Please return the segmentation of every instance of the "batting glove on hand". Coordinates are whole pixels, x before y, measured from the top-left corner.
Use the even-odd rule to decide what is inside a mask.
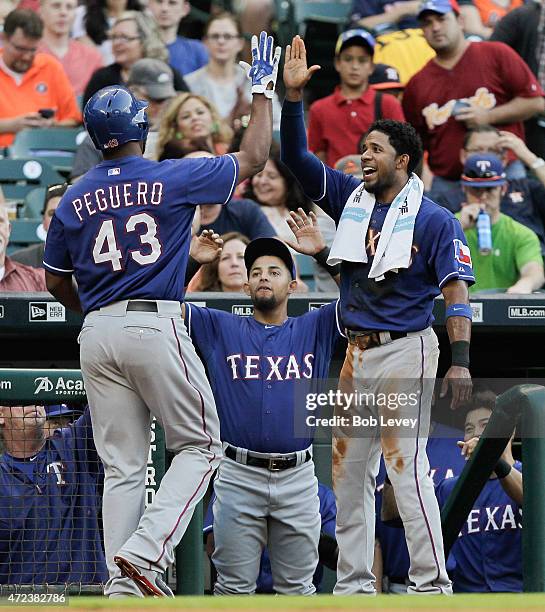
[[[277,45],[273,56],[274,41],[272,36],[267,36],[266,32],[262,31],[258,41],[257,36],[253,35],[251,44],[252,50],[252,66],[243,61],[239,62],[252,82],[251,94],[263,94],[268,98],[272,100],[276,83],[279,63],[281,52],[281,48]],[[268,87],[271,82],[273,87]]]

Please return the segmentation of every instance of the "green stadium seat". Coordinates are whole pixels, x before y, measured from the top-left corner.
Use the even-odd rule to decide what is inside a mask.
[[[9,149],[9,156],[13,158],[32,158],[47,161],[55,170],[66,174],[70,172],[77,147],[85,137],[86,133],[82,128],[49,128],[47,129],[31,129],[23,130],[16,135],[13,145]]]
[[[38,161],[34,159],[20,159],[4,158],[0,160],[0,186],[4,195],[7,199],[16,200],[23,202],[30,191],[38,187],[46,187],[52,184],[64,182],[64,178],[57,172],[46,162],[42,160]]]
[[[298,254],[296,256],[296,265],[299,276],[308,286],[310,291],[313,291],[315,287],[313,260],[310,256]]]
[[[16,250],[23,248],[31,244],[41,242],[36,233],[37,227],[41,224],[41,220],[15,219],[10,221],[11,225],[11,232],[7,251],[8,255]]]
[[[38,187],[31,190],[25,198],[22,214],[23,218],[28,219],[41,219],[44,202],[46,187]]]

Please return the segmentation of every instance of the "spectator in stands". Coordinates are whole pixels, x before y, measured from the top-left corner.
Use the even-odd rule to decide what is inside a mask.
[[[392,2],[391,0],[353,0],[350,18],[351,24],[371,30],[377,34],[409,28],[415,28],[419,27],[417,16],[421,1],[419,0],[400,0]]]
[[[370,88],[368,80],[374,70],[373,59],[375,39],[363,29],[347,30],[340,35],[336,43],[334,64],[340,79],[340,85],[336,87],[334,93],[313,103],[310,108],[308,130],[309,150],[313,152],[323,161],[332,167],[338,159],[346,155],[359,153],[361,148],[360,141],[369,127],[376,119],[387,118],[403,121],[404,117],[399,101],[392,96]]]
[[[512,438],[506,446],[492,473],[477,498],[451,551],[447,565],[454,592],[522,592],[522,548],[521,544],[523,489],[522,464],[512,457]],[[466,406],[467,414],[465,418],[464,440],[457,442],[464,457],[469,459],[485,429],[495,407],[496,396],[492,391],[477,391]],[[385,483],[383,494],[383,515],[393,520],[399,516],[391,484]],[[459,480],[459,475],[442,480],[436,487],[436,495],[442,508]]]
[[[92,46],[97,46],[103,58],[103,64],[108,65],[115,61],[112,51],[112,42],[109,37],[109,30],[125,11],[142,11],[142,6],[138,0],[86,0],[77,7],[75,22],[72,31],[72,37]]]
[[[336,505],[334,493],[328,486],[318,482],[318,495],[320,503],[321,530],[318,550],[319,556],[319,562],[313,577],[313,582],[317,592],[321,592],[324,566],[336,571],[338,552],[335,536],[336,514]],[[275,594],[270,559],[268,550],[265,546],[262,552],[255,594]],[[213,530],[214,516],[213,506],[216,494],[212,494],[203,523],[203,533],[205,537],[206,551],[211,562],[215,547]]]
[[[205,27],[203,39],[209,52],[209,61],[207,65],[187,76],[186,81],[191,91],[208,99],[217,109],[220,116],[230,125],[237,128],[242,117],[249,115],[251,99],[251,83],[242,67],[238,64],[237,59],[243,47],[243,38],[240,23],[232,14],[225,12],[211,16]],[[273,113],[274,129],[279,129],[280,107],[277,96],[273,101]]]
[[[55,57],[60,61],[72,86],[74,93],[77,97],[82,95],[87,84],[93,73],[99,68],[103,66],[102,56],[98,50],[83,43],[70,38],[71,29],[74,21],[77,4],[77,0],[41,0],[40,9],[40,15],[44,23],[43,38],[40,43],[39,50]]]
[[[104,583],[108,577],[102,544],[98,518],[100,499],[97,489],[102,473],[98,456],[94,447],[89,409],[71,426],[57,431],[50,437],[46,437],[46,412],[43,406],[1,406],[0,411],[0,429],[5,452],[0,456],[0,584],[22,585],[31,584],[35,585],[75,583],[80,584]]]
[[[159,126],[163,115],[171,100],[176,94],[173,83],[173,71],[169,65],[160,60],[144,58],[134,63],[131,68],[128,78],[128,87],[138,99],[146,100],[149,104],[146,111],[150,125],[144,155],[145,159],[156,159],[156,152]],[[71,172],[71,179],[74,181],[103,160],[102,152],[96,148],[88,135],[77,148]]]
[[[42,128],[54,126],[75,126],[81,122],[81,115],[70,83],[60,63],[49,55],[37,51],[43,31],[43,21],[34,11],[16,9],[7,15],[4,25],[4,45],[0,58],[0,147],[10,146],[16,133],[26,128]],[[39,111],[46,109],[54,112],[53,117],[45,118]]]
[[[370,88],[379,91],[386,92],[401,101],[404,89],[404,86],[400,79],[399,73],[395,67],[382,63],[374,64],[374,69],[368,81]]]
[[[45,245],[45,239],[54,213],[62,197],[68,188],[68,183],[51,185],[47,188],[44,199],[44,206],[42,210],[42,231],[40,232],[43,241],[16,251],[11,256],[12,261],[36,268],[43,268],[43,257]]]
[[[185,154],[190,150],[202,150],[203,148],[218,154],[226,153],[233,134],[231,128],[222,120],[213,104],[205,97],[191,93],[183,93],[172,100],[161,121],[156,152],[158,160],[184,156],[180,153],[181,148]],[[190,149],[189,145],[193,141],[203,142],[204,146]]]
[[[84,413],[83,407],[73,405],[63,404],[45,406],[46,419],[45,428],[45,433],[46,437],[52,437],[56,430],[67,427]]]
[[[145,58],[157,59],[168,62],[168,51],[160,39],[154,21],[137,11],[131,11],[123,14],[111,28],[110,35],[115,62],[94,72],[85,90],[83,98],[83,106],[94,93],[104,87],[109,85],[126,84],[132,66],[139,60]],[[182,77],[177,70],[173,70],[173,82],[175,91],[186,91],[187,87]]]
[[[212,262],[202,265],[187,287],[187,292],[206,292],[210,291],[223,292],[243,293],[244,285],[248,281],[246,267],[244,261],[244,254],[250,241],[247,237],[237,232],[229,232],[222,235],[223,245],[220,256]]]
[[[162,40],[168,49],[170,65],[177,70],[184,76],[208,64],[208,52],[205,45],[201,41],[177,35],[180,23],[190,12],[190,3],[186,0],[149,0],[148,7],[156,22]]]
[[[464,29],[471,34],[476,34],[486,40],[491,36],[493,29],[501,19],[503,17],[510,12],[523,4],[524,0],[458,0],[464,20]]]
[[[438,55],[409,80],[404,92],[403,107],[406,117],[418,131],[429,154],[429,166],[434,175],[433,188],[435,192],[449,187],[460,177],[461,165],[458,155],[466,130],[484,124],[501,124],[505,130],[524,137],[522,121],[545,109],[544,92],[519,56],[506,46],[493,42],[471,42],[465,39],[455,0],[429,0],[422,5],[419,15],[425,38]],[[513,163],[510,168],[509,179],[526,175],[522,163]]]
[[[5,205],[0,204],[0,291],[33,292],[46,292],[44,269],[37,269],[13,261],[7,255],[7,248],[11,229],[7,209]]]
[[[537,77],[541,86],[545,91],[545,13],[543,0],[533,0],[507,14],[496,26],[492,35],[491,40],[505,43],[514,49],[528,65],[533,74]],[[525,122],[526,141],[530,150],[540,157],[545,159],[545,112],[540,115]]]
[[[0,0],[0,31],[3,31],[3,27],[6,16],[14,9],[16,8],[17,3],[13,0]],[[3,42],[0,36],[0,47],[3,47]]]
[[[538,237],[541,245],[542,254],[545,254],[545,163],[530,151],[522,139],[510,132],[500,131],[493,126],[484,125],[467,132],[464,141],[464,146],[460,153],[461,162],[465,163],[468,156],[474,154],[490,153],[498,156],[504,165],[504,170],[508,160],[507,151],[509,150],[529,168],[532,168],[537,180],[530,178],[507,180],[507,189],[501,200],[500,211],[534,231]],[[450,190],[440,192],[436,194],[432,191],[428,196],[434,201],[455,213],[459,211],[464,200],[464,195],[461,184],[457,183]]]
[[[469,291],[473,293],[484,290],[505,290],[511,294],[528,294],[540,288],[544,282],[543,261],[538,237],[533,231],[500,212],[500,202],[507,185],[501,160],[493,154],[475,154],[468,157],[465,163],[461,181],[465,197],[460,213],[457,214],[465,234],[469,248],[476,281]],[[492,248],[486,252],[481,250],[476,226],[478,217],[481,210],[490,215]]]

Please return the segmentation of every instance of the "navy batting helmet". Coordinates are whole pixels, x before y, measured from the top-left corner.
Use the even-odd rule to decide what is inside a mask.
[[[130,141],[145,141],[147,137],[149,126],[147,115],[145,110],[148,106],[147,102],[136,99],[128,89],[118,85],[102,88],[91,97],[85,106],[83,115],[85,126],[96,148],[100,150],[106,150],[117,147]]]

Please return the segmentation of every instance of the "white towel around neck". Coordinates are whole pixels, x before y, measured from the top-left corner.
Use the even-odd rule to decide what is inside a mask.
[[[423,184],[416,174],[412,173],[404,187],[394,199],[388,210],[380,235],[374,259],[368,277],[378,281],[383,280],[386,272],[393,271],[397,272],[400,268],[408,268],[410,263],[415,220],[421,204],[424,189]],[[375,196],[364,189],[364,182],[353,191],[348,199],[341,216],[327,263],[334,266],[342,261],[365,263],[368,261],[365,244],[368,227],[375,204]]]

